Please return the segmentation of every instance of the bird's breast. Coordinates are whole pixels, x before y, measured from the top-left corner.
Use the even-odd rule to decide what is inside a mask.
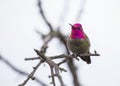
[[[85,53],[89,51],[90,43],[88,38],[82,39],[71,39],[70,36],[67,40],[67,44],[69,49],[74,53],[78,54]]]

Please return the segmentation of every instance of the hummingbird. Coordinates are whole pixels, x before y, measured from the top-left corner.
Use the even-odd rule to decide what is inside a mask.
[[[84,54],[89,53],[90,46],[90,42],[88,37],[85,33],[81,24],[79,23],[74,23],[76,24],[71,25],[73,24],[70,24],[71,28],[71,33],[69,37],[67,39],[67,44],[68,48],[72,51],[72,53],[78,56],[84,61],[88,64],[92,63],[91,62],[90,56],[80,56],[80,54]]]

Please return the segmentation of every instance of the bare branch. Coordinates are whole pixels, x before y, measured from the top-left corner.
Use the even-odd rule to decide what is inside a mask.
[[[61,68],[55,63],[50,59],[43,54],[44,53],[37,51],[39,50],[34,49],[34,50],[37,54],[38,55],[47,63],[55,69],[55,73],[57,76],[61,84],[61,86],[65,86],[64,85],[63,81],[59,72],[60,69],[61,71]]]
[[[47,46],[50,41],[51,41],[54,36],[52,33],[48,35],[44,38],[44,43],[42,47],[41,48],[40,52],[45,53],[47,48],[49,47]]]
[[[61,55],[52,56],[48,57],[47,55],[47,57],[53,60],[56,59],[66,58],[67,56],[65,54],[61,54]],[[41,58],[39,57],[34,57],[32,58],[25,58],[26,62],[28,60],[37,60]]]
[[[0,60],[3,62],[10,68],[15,72],[18,73],[23,76],[28,76],[28,73],[20,70],[20,69],[17,68],[6,59],[4,58],[0,55]],[[43,86],[48,86],[46,84],[41,81],[37,78],[34,80],[39,84]]]
[[[77,80],[79,80],[77,74],[77,69],[74,63],[73,59],[70,59],[68,62],[68,66],[72,75],[73,79],[74,86],[81,86],[79,81]]]
[[[86,2],[86,0],[82,0],[82,4],[78,5],[82,7],[79,7],[78,14],[77,12],[76,19],[74,20],[79,21],[82,17],[82,16]]]
[[[61,54],[60,55],[50,56],[51,57],[46,56],[52,60],[57,59],[66,58],[66,60],[67,62],[67,59],[72,58],[74,58],[79,61],[79,59],[78,59],[76,54],[69,55]],[[94,55],[93,53],[87,53],[81,54],[78,56],[99,56],[101,55],[96,52],[98,51],[94,51]],[[37,60],[41,58],[39,57],[35,57],[31,58],[25,58],[25,60]],[[63,60],[63,62],[64,62],[64,61]]]
[[[66,58],[70,56],[63,54],[59,55],[53,56],[46,56],[52,60],[57,59]],[[25,58],[26,61],[31,60],[37,60],[41,58],[42,57],[34,57],[32,58]]]
[[[58,30],[57,36],[60,41],[64,44],[66,49],[66,53],[69,55],[70,54],[69,50],[67,46],[67,40],[66,42],[67,36],[65,36]]]
[[[100,56],[100,54],[93,54],[89,53],[91,54],[87,53],[89,54],[81,54],[78,56]]]
[[[95,49],[94,54],[90,53],[81,54],[78,56],[100,56],[100,53],[99,55]]]
[[[53,28],[51,24],[50,25],[50,21],[49,23],[48,21],[43,10],[41,0],[38,0],[38,5],[40,12],[41,15],[43,19],[51,31],[53,31]]]
[[[69,0],[64,0],[64,2],[62,6],[63,7],[62,11],[60,15],[59,25],[57,29],[60,30],[58,29],[62,28],[63,25],[64,27],[66,17],[67,17],[69,10],[69,5],[71,1]]]
[[[47,36],[42,33],[37,29],[34,31],[43,38],[41,39],[43,39]]]
[[[31,60],[37,60],[41,58],[39,57],[34,57],[32,58],[25,58],[26,61]]]
[[[62,60],[62,61],[58,63],[58,67],[59,66],[64,63],[68,61],[68,59],[66,59]]]
[[[33,71],[29,74],[26,80],[21,84],[18,86],[24,86],[30,79],[34,80],[36,78],[33,77],[36,71],[41,64],[42,63],[43,63],[42,59],[34,68],[33,66]]]

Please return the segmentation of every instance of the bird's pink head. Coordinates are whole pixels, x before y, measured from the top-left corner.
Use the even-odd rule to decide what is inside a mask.
[[[71,33],[70,38],[75,39],[84,39],[85,37],[85,35],[81,24],[77,23],[76,23],[73,25],[70,24],[72,29]]]

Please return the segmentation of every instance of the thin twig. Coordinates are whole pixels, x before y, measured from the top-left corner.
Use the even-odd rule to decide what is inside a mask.
[[[88,53],[78,55],[80,56],[100,56],[100,53],[99,55],[95,49],[94,51],[94,55],[93,53]]]
[[[58,29],[58,32],[56,36],[58,37],[58,38],[65,46],[66,53],[69,55],[70,54],[69,50],[67,46],[67,40],[66,42],[67,36],[64,36]]]
[[[43,19],[51,31],[53,31],[53,28],[51,24],[50,25],[50,21],[49,23],[48,21],[43,10],[41,0],[38,0],[38,5],[40,12],[41,15]]]
[[[34,57],[32,58],[25,58],[26,61],[31,60],[37,60],[41,58],[39,57]]]
[[[69,58],[70,56],[63,54],[59,54],[61,55],[50,56],[46,56],[52,60],[57,59],[65,58]],[[32,58],[25,58],[26,61],[31,60],[37,60],[41,58],[39,57],[34,57]]]
[[[53,59],[57,59],[66,58],[66,59],[73,58],[71,56],[63,54],[59,54],[61,55],[52,56],[48,57],[53,60]]]
[[[70,1],[71,0],[64,0],[64,2],[62,6],[63,7],[62,11],[60,15],[59,26],[57,28],[58,30],[63,27],[61,26],[64,26],[66,17],[67,17],[69,11]]]
[[[50,66],[51,72],[52,82],[50,83],[54,85],[52,86],[56,86],[55,81],[54,75],[54,71],[52,66]]]
[[[26,80],[24,80],[24,82],[18,86],[24,86],[30,79],[34,80],[36,78],[33,77],[36,71],[41,64],[42,63],[43,63],[42,59],[34,68],[33,66],[33,71],[29,74]]]
[[[78,56],[100,56],[100,54],[93,54],[87,53],[89,54],[81,54]]]
[[[34,31],[43,38],[41,39],[43,39],[47,36],[45,35],[37,29]]]
[[[82,0],[82,4],[78,5],[79,9],[77,12],[78,12],[76,16],[76,19],[74,20],[78,21],[81,20],[83,12],[84,12],[84,8],[87,0]],[[79,7],[80,6],[82,7]]]
[[[40,52],[45,53],[47,48],[49,47],[47,46],[50,41],[51,41],[54,36],[53,34],[50,34],[48,35],[44,38],[44,43],[40,50]]]
[[[58,67],[59,66],[64,63],[68,61],[68,59],[66,59],[62,60],[62,61],[58,63]]]

